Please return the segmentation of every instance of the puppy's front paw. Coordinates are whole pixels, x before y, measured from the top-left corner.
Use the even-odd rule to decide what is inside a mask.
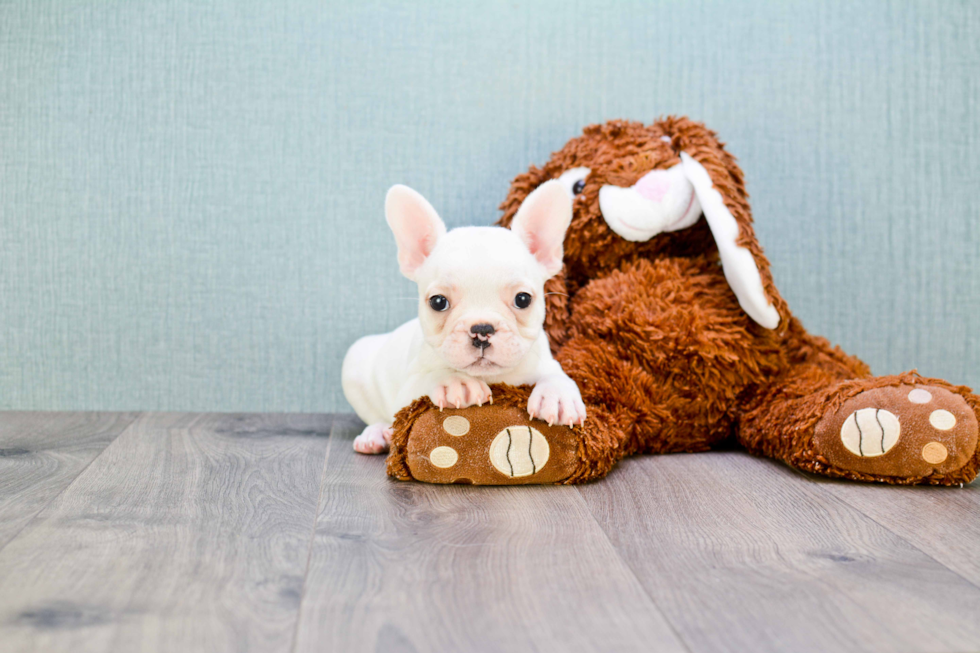
[[[441,409],[451,407],[459,409],[475,405],[481,406],[487,402],[492,402],[492,395],[489,386],[481,380],[463,377],[452,377],[449,381],[436,387],[429,396],[435,405]]]
[[[382,423],[376,423],[366,427],[362,433],[355,438],[353,445],[355,451],[365,454],[378,454],[386,452],[389,448],[393,432],[392,426]]]
[[[528,413],[533,418],[541,419],[551,425],[556,423],[569,426],[577,424],[583,424],[586,417],[586,409],[576,385],[569,379],[544,379],[536,385],[530,396],[528,403]]]

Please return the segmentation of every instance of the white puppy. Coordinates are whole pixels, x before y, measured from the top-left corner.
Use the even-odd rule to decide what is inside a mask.
[[[390,333],[363,337],[349,349],[343,364],[342,379],[345,396],[367,427],[354,441],[355,451],[378,454],[388,449],[395,412],[425,394],[439,407],[459,408],[492,402],[489,383],[535,384],[527,408],[530,415],[548,422],[571,425],[585,421],[586,413],[578,388],[552,357],[543,324],[545,315],[544,282],[562,269],[564,234],[571,220],[572,206],[569,194],[558,181],[549,181],[532,192],[520,207],[510,229],[498,227],[462,227],[449,232],[431,205],[416,191],[397,184],[386,194],[386,219],[396,238],[401,272],[419,285],[419,316]]]

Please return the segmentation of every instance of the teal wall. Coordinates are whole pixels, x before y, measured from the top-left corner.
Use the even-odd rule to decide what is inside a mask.
[[[390,329],[414,314],[414,288],[398,275],[393,242],[383,222],[383,193],[392,182],[409,183],[428,197],[451,225],[492,222],[511,178],[533,162],[541,163],[585,124],[618,117],[648,120],[665,113],[690,114],[717,129],[745,168],[760,233],[782,293],[809,327],[865,358],[878,373],[909,369],[980,385],[980,2],[609,1],[321,2],[316,0],[92,2],[0,1],[0,409],[345,410],[338,373],[344,350],[359,334]]]

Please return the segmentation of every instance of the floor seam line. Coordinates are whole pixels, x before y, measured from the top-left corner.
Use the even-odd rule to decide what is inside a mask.
[[[980,583],[968,578],[958,571],[932,555],[887,525],[882,523],[874,517],[863,510],[858,506],[830,491],[824,491],[824,495],[829,497],[835,501],[853,510],[905,543],[914,550],[920,553],[975,588],[980,589]],[[823,484],[809,478],[803,471],[792,468],[791,469],[815,486],[818,487]]]
[[[640,589],[648,598],[654,606],[669,629],[683,649],[689,653],[693,653],[691,648],[675,627],[657,601],[650,593],[637,575],[633,567],[627,560],[623,558],[618,549],[609,537],[608,534],[596,517],[585,498],[580,487],[575,487],[576,492],[587,513],[598,528],[604,538],[615,553],[617,557],[632,576]]]
[[[0,554],[10,544],[20,537],[23,532],[36,521],[41,514],[57,499],[70,489],[90,466],[103,455],[115,442],[132,428],[134,424],[142,418],[146,413],[142,411],[136,413],[132,420],[111,439],[102,450],[89,461],[72,479],[69,483],[53,496],[19,529],[4,543],[0,547]]]
[[[311,564],[316,533],[320,514],[320,508],[326,483],[326,474],[331,451],[334,441],[334,434],[337,422],[337,415],[332,413],[330,431],[323,461],[317,497],[308,544],[307,559],[303,576],[303,584],[297,606],[296,618],[290,652],[295,653],[298,642],[298,636],[301,623],[303,604],[306,598],[308,583],[308,576]]]

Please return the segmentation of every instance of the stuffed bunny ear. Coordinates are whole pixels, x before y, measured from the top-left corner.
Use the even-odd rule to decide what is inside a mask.
[[[572,201],[566,188],[558,180],[551,180],[542,184],[527,196],[514,217],[511,228],[527,246],[531,253],[545,269],[549,278],[558,273],[563,267],[563,241],[572,217]]]
[[[395,185],[390,188],[386,196],[385,207],[386,219],[395,237],[398,248],[398,259],[401,273],[408,278],[414,280],[416,272],[431,253],[439,239],[446,233],[445,225],[429,202],[419,193],[404,185]]]
[[[779,313],[770,301],[764,289],[761,273],[751,252],[737,244],[739,225],[725,204],[721,194],[714,186],[712,179],[703,165],[685,152],[681,152],[680,156],[685,174],[692,185],[706,220],[717,245],[726,279],[734,292],[742,308],[755,322],[768,329],[776,329],[780,320]]]

